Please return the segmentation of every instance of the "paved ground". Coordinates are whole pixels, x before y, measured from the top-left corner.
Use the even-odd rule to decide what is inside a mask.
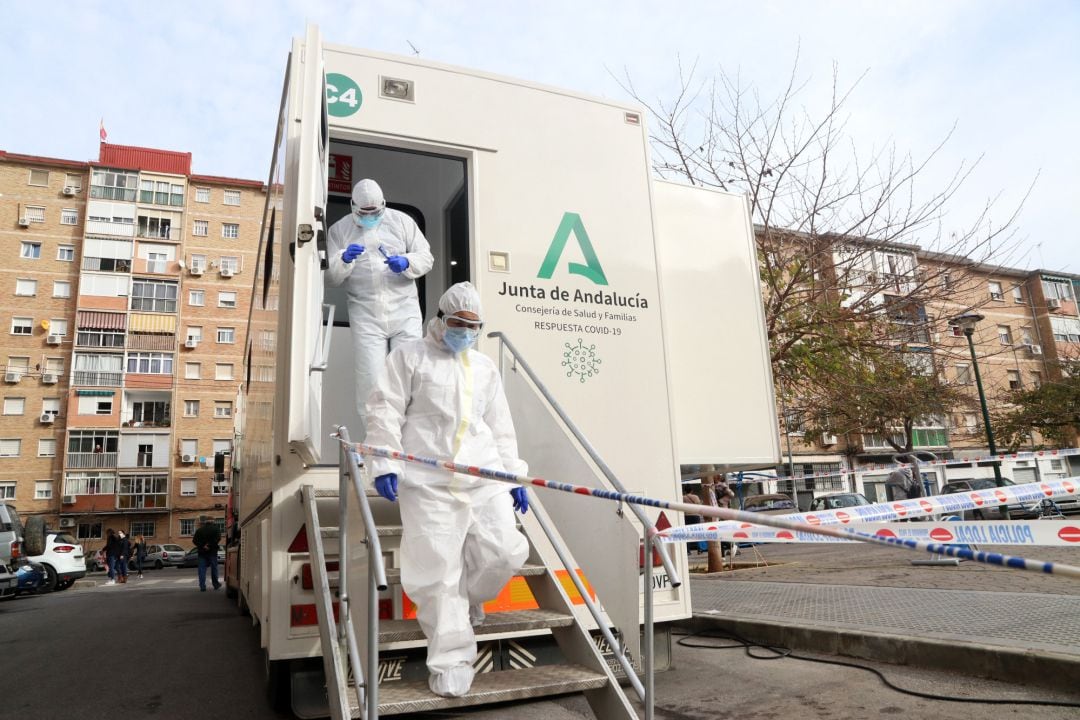
[[[710,574],[692,574],[691,583],[694,611],[697,621],[751,635],[754,639],[805,649],[935,668],[962,668],[975,675],[1070,687],[1080,675],[1080,581],[965,562],[958,566],[927,567],[911,565],[911,560],[922,556],[907,550],[850,545],[770,545],[741,551],[738,560],[764,559],[771,565]],[[1080,566],[1080,548],[1033,548],[1024,554]],[[692,554],[692,563],[701,566],[705,560]],[[981,548],[1014,553],[1015,548]]]

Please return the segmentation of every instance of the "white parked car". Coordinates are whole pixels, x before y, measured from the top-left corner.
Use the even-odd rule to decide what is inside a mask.
[[[71,535],[55,531],[47,531],[45,535],[45,551],[41,555],[31,556],[28,560],[45,566],[46,578],[41,587],[41,592],[49,592],[67,589],[78,579],[86,575],[86,567],[83,548]]]

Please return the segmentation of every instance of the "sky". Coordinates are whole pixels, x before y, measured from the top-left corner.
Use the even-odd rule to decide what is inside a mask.
[[[1009,266],[1080,272],[1080,146],[1076,134],[1080,109],[1080,3],[1069,0],[894,0],[890,2],[767,0],[646,3],[635,0],[440,0],[240,0],[161,3],[88,0],[45,8],[32,2],[0,4],[0,25],[14,29],[0,46],[0,90],[5,101],[0,117],[0,150],[78,160],[97,158],[99,122],[104,122],[110,142],[193,152],[193,172],[266,180],[285,63],[292,37],[302,35],[307,22],[319,24],[326,42],[420,57],[629,102],[617,78],[629,75],[643,98],[669,98],[678,81],[680,62],[704,79],[724,70],[772,97],[784,87],[796,61],[802,101],[811,109],[826,101],[835,65],[842,85],[858,82],[846,112],[853,147],[867,151],[892,142],[900,152],[924,157],[955,127],[951,137],[919,182],[920,191],[931,193],[964,164],[979,163],[949,207],[944,229],[966,227],[988,201],[993,201],[991,220],[1003,224],[1029,192],[1015,226],[1018,248],[1007,257]]]

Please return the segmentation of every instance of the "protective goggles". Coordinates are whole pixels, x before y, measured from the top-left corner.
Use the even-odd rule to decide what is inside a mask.
[[[369,217],[381,215],[385,210],[385,206],[359,207],[352,206],[353,213],[359,217]]]
[[[472,320],[453,315],[446,316],[442,311],[439,311],[437,316],[443,319],[447,327],[467,328],[480,330],[483,326],[483,321],[479,320]]]

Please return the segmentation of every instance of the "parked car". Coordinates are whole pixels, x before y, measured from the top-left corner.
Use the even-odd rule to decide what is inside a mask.
[[[40,591],[47,578],[47,574],[43,565],[33,562],[28,562],[18,568],[15,574],[18,580],[17,588],[15,593],[8,595],[5,599],[14,597],[21,594],[35,594]]]
[[[107,561],[103,548],[98,550],[84,553],[84,558],[87,572],[89,572],[107,569]]]
[[[87,571],[82,546],[71,535],[56,531],[46,531],[45,536],[45,551],[38,555],[31,556],[29,560],[43,565],[47,575],[46,580],[41,589],[45,592],[60,591],[68,588],[78,579],[85,577]]]
[[[24,543],[24,529],[14,506],[7,503],[0,502],[0,597],[13,596],[17,591],[18,584],[17,569],[26,563]]]
[[[996,480],[987,478],[985,479],[976,479],[954,480],[946,483],[942,490],[942,495],[970,492],[974,490],[985,490],[997,487]],[[1002,519],[1001,506],[988,504],[979,509],[964,511],[963,516],[964,520]],[[1010,518],[1015,519],[1033,519],[1039,517],[1039,513],[1019,504],[1008,504]],[[1006,486],[1016,485],[1011,481],[1006,479],[1004,482]]]
[[[796,506],[790,497],[785,494],[778,493],[747,496],[744,500],[742,510],[749,512],[758,512],[769,515],[781,515],[796,512]]]
[[[863,495],[859,493],[835,493],[814,498],[809,509],[811,511],[819,511],[846,508],[867,505],[871,504],[869,500]]]
[[[146,558],[143,564],[144,568],[153,568],[160,569],[166,566],[180,566],[184,557],[185,551],[181,546],[173,544],[152,544],[147,547],[147,553]]]
[[[198,567],[198,552],[197,548],[193,547],[184,554],[182,562],[178,567]],[[217,554],[219,566],[219,570],[223,570],[225,559],[225,549],[219,546]]]

